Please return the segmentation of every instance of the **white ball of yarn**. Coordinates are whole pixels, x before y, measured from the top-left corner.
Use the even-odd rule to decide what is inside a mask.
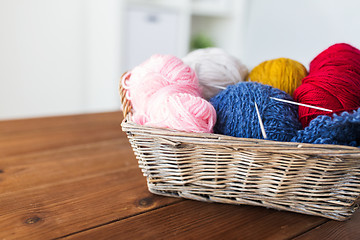
[[[188,54],[182,59],[184,63],[188,65],[193,69],[194,69],[199,80],[199,82],[202,87],[202,97],[208,100],[224,89],[229,85],[232,85],[245,80],[248,73],[247,67],[238,59],[219,48],[205,48],[192,51]]]

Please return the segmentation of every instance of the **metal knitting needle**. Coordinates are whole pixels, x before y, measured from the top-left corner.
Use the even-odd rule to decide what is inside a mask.
[[[273,97],[270,97],[271,99],[276,100],[282,102],[298,105],[302,106],[316,109],[330,112],[333,112],[333,110],[328,109],[320,107],[318,107],[306,104],[295,102],[287,100],[277,98]]]
[[[226,87],[214,85],[208,85],[208,86],[220,89],[224,90],[225,88],[226,90]]]
[[[267,137],[264,127],[260,114],[258,107],[256,102],[255,101],[255,106],[259,122],[262,134],[264,139],[267,139]]]

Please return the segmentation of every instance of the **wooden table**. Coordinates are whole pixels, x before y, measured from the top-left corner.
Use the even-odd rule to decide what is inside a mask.
[[[360,212],[355,213],[352,219],[345,222],[334,221],[323,218],[250,206],[238,206],[214,203],[208,203],[153,195],[148,192],[145,179],[142,175],[127,139],[120,127],[122,112],[55,117],[6,121],[0,121],[0,239],[52,239],[56,238],[75,239],[318,239],[360,239]]]

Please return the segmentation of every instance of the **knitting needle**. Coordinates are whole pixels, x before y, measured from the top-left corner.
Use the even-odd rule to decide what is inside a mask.
[[[287,100],[277,98],[273,97],[270,97],[271,99],[287,103],[298,105],[302,106],[316,109],[330,112],[333,112],[333,110],[328,109],[320,107],[318,107],[306,104],[295,102]]]
[[[260,114],[258,107],[256,102],[255,101],[255,106],[257,114],[259,121],[260,126],[262,134],[264,139],[267,139],[267,137],[264,127]]]
[[[214,85],[208,85],[208,86],[220,89],[225,90],[226,88],[226,87]]]

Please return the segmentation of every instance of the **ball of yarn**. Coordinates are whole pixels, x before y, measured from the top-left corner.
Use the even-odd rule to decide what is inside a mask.
[[[182,60],[174,56],[168,55],[161,55],[157,54],[152,56],[147,60],[133,69],[127,74],[131,75],[128,78],[124,77],[122,83],[127,92],[126,97],[131,101],[132,107],[138,111],[146,112],[145,105],[146,107],[150,97],[161,88],[170,85],[180,85],[185,87],[192,91],[196,91],[200,93],[201,89],[197,78],[194,71],[187,65],[182,62]]]
[[[211,132],[216,121],[216,113],[212,105],[208,102],[200,97],[201,93],[199,84],[196,76],[193,70],[179,59],[173,56],[167,55],[155,55],[123,76],[122,81],[123,88],[126,90],[126,98],[131,101],[132,111],[132,120],[136,123],[153,127],[168,128],[176,130],[191,132]]]
[[[157,121],[154,121],[155,117],[157,119],[163,118],[165,116],[155,116],[158,115],[165,115],[159,111],[158,111],[162,106],[166,100],[168,96],[177,94],[181,93],[185,93],[193,96],[200,97],[200,92],[195,89],[189,88],[185,85],[186,86],[178,85],[166,85],[168,86],[161,87],[157,89],[148,97],[144,103],[144,108],[139,109],[133,106],[134,111],[133,112],[132,120],[136,123],[141,125],[145,125],[154,126]],[[155,125],[160,127],[159,123]]]
[[[210,100],[216,110],[217,116],[217,121],[214,127],[214,132],[216,133],[238,137],[263,139],[255,104],[256,101],[261,116],[266,134],[268,140],[286,141],[290,141],[301,127],[300,123],[298,120],[297,107],[296,105],[275,101],[269,97],[273,97],[292,101],[291,96],[284,92],[276,88],[256,82],[242,82],[235,85],[228,86],[225,90],[221,92]]]
[[[227,87],[228,85],[243,81],[248,73],[247,67],[238,59],[219,48],[205,48],[201,49],[195,50],[186,55],[182,60],[192,68],[194,69],[197,75],[199,82],[202,87],[203,94],[202,96],[207,100],[216,95],[216,94]]]
[[[310,122],[309,126],[302,130],[298,131],[297,135],[290,141],[295,142],[309,143],[322,144],[330,144],[347,145],[351,146],[360,147],[360,107],[358,110],[354,110],[352,113],[344,112],[338,115],[334,113],[333,117],[324,115],[319,116],[314,119]]]
[[[149,107],[149,121],[144,124],[155,127],[169,128],[171,129],[189,132],[205,132],[209,133],[213,132],[213,127],[216,121],[216,114],[215,110],[211,104],[203,98],[187,93],[162,94],[158,94],[153,98],[150,106]]]
[[[271,60],[265,61],[256,66],[250,73],[248,77],[249,81],[254,81],[269,85],[284,91],[292,96],[296,88],[300,86],[302,79],[307,75],[307,71],[305,67],[301,63],[291,59],[287,58],[278,58]]]
[[[320,70],[325,70],[327,69],[332,70],[336,66],[340,67],[344,67],[352,71],[356,71],[359,75],[360,63],[359,54],[359,50],[349,44],[343,43],[339,43],[331,46],[323,51],[319,54],[311,61],[309,70],[312,72],[316,72]]]
[[[309,75],[302,80],[302,84],[294,91],[294,99],[298,102],[332,110],[334,112],[330,112],[299,106],[299,114],[300,120],[304,128],[309,125],[310,121],[320,115],[326,115],[330,116],[334,113],[340,113],[344,111],[352,111],[360,107],[360,51],[348,44],[341,43],[333,45],[319,54],[315,59],[311,61]]]

